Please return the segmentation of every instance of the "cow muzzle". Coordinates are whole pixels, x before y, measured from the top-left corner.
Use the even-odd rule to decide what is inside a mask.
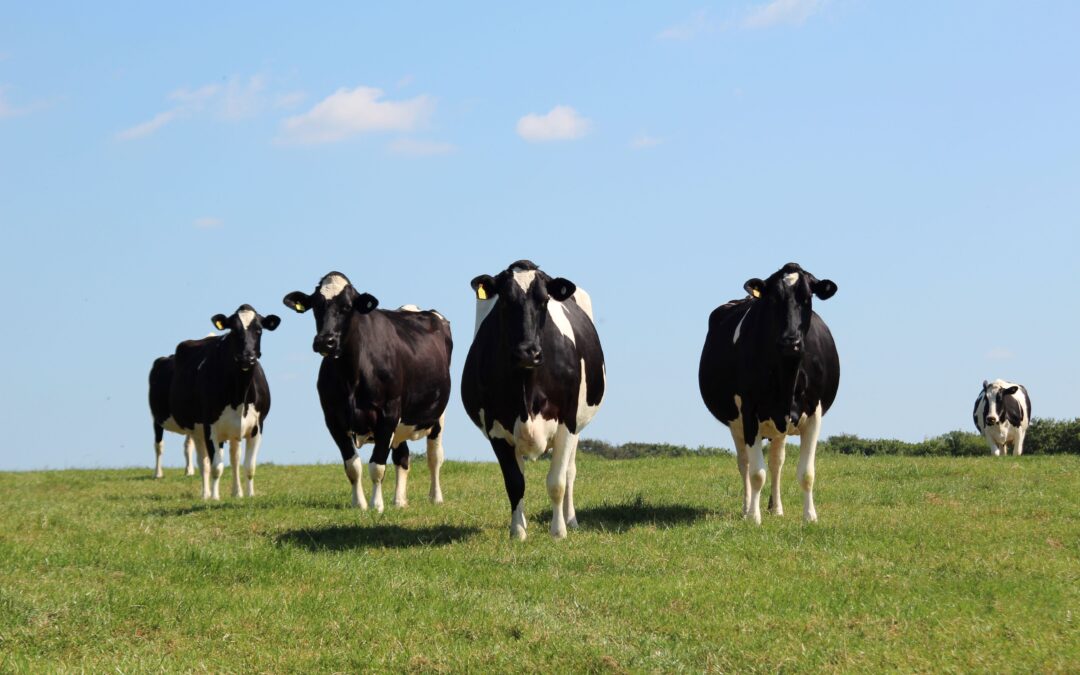
[[[533,369],[543,364],[544,358],[543,351],[539,345],[528,345],[519,349],[516,356],[519,367],[526,369]]]
[[[986,420],[987,424],[993,426],[998,424],[999,422],[998,418],[994,416],[987,416]]]
[[[336,336],[317,336],[313,343],[313,351],[324,357],[338,358],[340,355],[340,343]]]
[[[251,354],[244,354],[235,359],[242,371],[250,371],[254,366],[257,360],[256,356]]]
[[[788,335],[783,337],[779,340],[778,345],[782,353],[789,356],[801,355],[803,352],[803,341],[801,337]]]

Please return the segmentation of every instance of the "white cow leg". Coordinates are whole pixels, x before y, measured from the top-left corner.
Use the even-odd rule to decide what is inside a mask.
[[[382,483],[385,475],[386,465],[372,462],[368,464],[369,473],[372,483],[372,492],[370,506],[378,513],[384,512],[384,506],[382,494]]]
[[[567,527],[571,529],[578,529],[578,524],[573,496],[574,492],[574,485],[576,477],[576,451],[577,444],[575,443],[567,465],[566,476],[566,490],[564,500],[564,512]]]
[[[154,447],[156,456],[156,462],[154,478],[163,478],[162,457],[164,450],[164,441],[158,441],[154,443]]]
[[[243,496],[241,483],[240,450],[240,444],[238,440],[229,440],[228,444],[232,474],[232,496],[239,498]]]
[[[262,433],[260,432],[248,438],[245,442],[245,456],[244,460],[247,494],[248,497],[255,497],[253,483],[256,471],[258,451],[261,445]]]
[[[527,536],[527,520],[524,511],[524,494],[513,509],[510,528],[511,537],[520,541],[524,541]],[[525,464],[524,459],[521,455],[516,455],[516,462],[523,478],[525,474]]]
[[[443,497],[441,489],[440,477],[441,467],[444,461],[444,453],[442,443],[442,430],[435,439],[427,438],[427,460],[430,476],[429,498],[433,504],[439,504],[443,503]]]
[[[567,483],[567,470],[569,461],[577,443],[577,435],[570,432],[561,424],[555,436],[553,454],[546,482],[552,508],[552,519],[550,529],[551,536],[556,539],[564,539],[567,533],[564,505]]]
[[[1023,444],[1026,432],[1024,429],[1018,429],[1016,439],[1014,443],[1014,455],[1018,456],[1022,455],[1023,451]]]
[[[197,434],[196,445],[200,469],[202,484],[202,499],[207,500],[211,498],[210,480],[211,468],[209,456],[205,441],[201,439],[202,434]]]
[[[770,442],[768,459],[769,465],[770,490],[769,511],[774,515],[783,515],[783,510],[780,485],[782,468],[785,460],[786,450],[786,436],[780,435]]]
[[[224,471],[224,455],[223,448],[216,446],[215,459],[212,469],[211,496],[212,500],[220,500],[220,479]]]
[[[742,434],[736,431],[733,424],[731,430],[731,434],[736,454],[737,462],[743,489],[743,501],[742,514],[745,518],[749,512],[749,498],[750,492],[749,479],[747,469],[747,455],[744,447],[745,445]]]
[[[803,518],[806,523],[816,522],[817,516],[813,498],[813,488],[815,480],[815,461],[816,447],[820,430],[822,413],[820,403],[813,415],[807,418],[802,430],[800,441],[800,452],[797,479],[803,491]]]
[[[195,475],[195,468],[193,458],[194,453],[195,455],[195,444],[193,438],[190,436],[185,436],[184,446],[185,462],[185,476],[191,476]]]
[[[745,517],[760,526],[761,522],[760,497],[766,476],[766,468],[762,444],[756,443],[745,444],[747,456],[747,471],[750,497],[748,511]]]
[[[353,506],[362,510],[367,510],[368,507],[365,498],[362,486],[361,475],[361,468],[363,464],[358,454],[354,454],[350,459],[344,461],[345,472],[352,488],[352,498]]]
[[[404,508],[408,505],[407,494],[407,484],[409,469],[401,467],[400,465],[395,465],[395,492],[393,502],[394,507]]]

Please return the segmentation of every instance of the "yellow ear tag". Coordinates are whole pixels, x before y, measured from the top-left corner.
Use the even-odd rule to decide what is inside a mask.
[[[296,303],[295,306],[296,311],[301,312],[303,311],[303,305],[299,303]]]
[[[222,330],[224,329],[224,325],[222,322],[218,321],[214,323],[216,324],[215,325],[218,330]]]
[[[487,300],[487,294],[483,286],[481,285],[477,287],[477,295],[478,299],[483,300]]]
[[[761,294],[760,290],[756,289],[752,289],[751,294],[756,298],[760,298]]]

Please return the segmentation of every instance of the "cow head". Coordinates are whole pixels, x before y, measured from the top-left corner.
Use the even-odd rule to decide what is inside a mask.
[[[548,300],[563,301],[571,297],[576,290],[575,284],[564,278],[551,278],[529,260],[519,260],[496,276],[480,275],[472,280],[471,285],[479,301],[497,298],[497,304],[494,310],[501,345],[516,368],[533,369],[542,364],[544,357],[541,339],[542,331],[548,316]]]
[[[819,280],[795,263],[789,263],[765,280],[753,278],[744,283],[744,289],[751,295],[759,299],[764,309],[763,318],[767,339],[774,339],[777,348],[784,357],[801,358],[805,345],[805,337],[810,325],[813,295],[824,301],[833,296],[837,290],[836,284],[830,280]]]
[[[280,318],[275,315],[261,316],[249,305],[243,304],[232,315],[216,314],[210,319],[217,330],[230,330],[225,339],[233,358],[243,371],[249,371],[261,355],[261,339],[263,329],[273,331],[279,326]]]
[[[343,336],[347,329],[353,312],[364,314],[371,312],[378,306],[378,300],[368,293],[358,293],[344,274],[337,272],[330,272],[321,279],[314,293],[309,295],[297,290],[282,298],[285,305],[298,313],[304,313],[310,309],[314,310],[317,332],[312,345],[314,351],[324,356],[339,358],[342,348]]]
[[[1018,385],[1008,385],[1000,380],[989,382],[983,381],[983,390],[987,404],[984,413],[984,421],[987,426],[995,426],[1006,421],[1007,416],[1006,409],[1006,397],[1015,394],[1019,389]]]

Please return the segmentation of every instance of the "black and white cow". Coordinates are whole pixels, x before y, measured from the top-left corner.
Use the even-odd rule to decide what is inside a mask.
[[[276,315],[261,316],[249,305],[243,304],[230,317],[219,313],[210,319],[218,330],[229,330],[223,335],[182,342],[177,346],[169,404],[172,415],[180,431],[194,437],[201,467],[203,499],[220,499],[219,482],[224,466],[223,458],[216,450],[228,441],[233,472],[233,496],[242,497],[239,462],[239,441],[245,440],[246,495],[254,496],[253,482],[257,456],[271,402],[268,383],[260,363],[262,330],[275,330],[281,321]]]
[[[173,355],[160,357],[154,361],[149,377],[149,403],[152,415],[155,441],[154,446],[156,458],[155,478],[163,478],[162,459],[164,448],[163,435],[166,430],[184,435],[184,450],[186,463],[185,475],[189,476],[194,475],[193,455],[195,446],[192,436],[183,432],[176,423],[170,412],[170,399],[175,360]]]
[[[1024,438],[1031,419],[1031,403],[1026,387],[999,379],[991,382],[984,381],[982,390],[976,399],[973,416],[976,427],[988,442],[993,456],[1008,455],[1008,445],[1012,445],[1014,456],[1022,455]]]
[[[407,441],[427,437],[427,459],[431,477],[429,497],[434,504],[443,503],[439,474],[443,460],[442,434],[451,384],[449,370],[452,348],[450,323],[435,310],[422,311],[409,304],[396,311],[376,309],[378,302],[371,294],[358,292],[343,273],[330,272],[323,277],[312,295],[296,290],[283,298],[284,304],[300,314],[313,308],[317,330],[312,349],[323,356],[317,383],[326,426],[342,457],[347,476],[353,488],[353,505],[367,510],[361,480],[362,461],[357,451],[365,442],[374,444],[368,467],[372,485],[371,508],[383,512],[382,485],[388,456],[392,449],[396,473],[394,506],[407,505],[407,479],[410,457]]]
[[[551,278],[530,261],[520,260],[495,276],[481,275],[470,282],[477,295],[477,315],[474,339],[466,360],[461,387],[462,398],[466,412],[490,442],[501,467],[511,511],[510,537],[526,539],[526,522],[523,501],[525,487],[524,458],[534,459],[551,448],[553,454],[546,485],[552,505],[551,536],[565,538],[568,527],[578,527],[573,499],[578,436],[600,408],[606,385],[606,372],[602,350],[592,317],[591,301],[586,293],[564,278]]]
[[[797,477],[803,491],[803,516],[808,523],[817,519],[813,498],[816,448],[822,417],[835,400],[839,382],[839,359],[829,328],[812,309],[812,296],[825,300],[833,296],[838,287],[830,280],[819,280],[796,264],[791,262],[766,279],[749,279],[743,286],[750,296],[723,305],[712,312],[699,367],[699,387],[706,406],[719,421],[730,427],[744,488],[743,516],[761,524],[759,500],[765,478],[764,443],[770,441],[769,463],[772,485],[770,508],[774,514],[783,514],[779,484],[785,452],[786,436],[800,435],[800,455]]]

